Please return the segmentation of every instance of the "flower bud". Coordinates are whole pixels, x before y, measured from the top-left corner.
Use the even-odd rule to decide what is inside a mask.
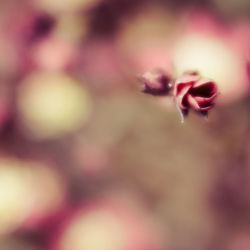
[[[170,76],[165,73],[164,71],[158,70],[156,71],[151,71],[144,73],[141,77],[142,83],[143,81],[144,87],[143,92],[149,94],[157,96],[166,95],[168,95],[171,89],[172,89],[172,85]]]
[[[216,85],[213,81],[205,78],[202,78],[199,74],[195,72],[185,73],[181,77],[176,80],[174,90],[174,96],[177,106],[181,112],[182,116],[187,115],[189,109],[193,109],[202,115],[206,116],[208,112],[214,105],[214,100],[218,93]]]

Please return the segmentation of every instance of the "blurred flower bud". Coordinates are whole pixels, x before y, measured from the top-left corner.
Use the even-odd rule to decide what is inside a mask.
[[[172,85],[170,76],[165,73],[165,72],[161,70],[159,70],[155,71],[147,72],[141,76],[141,80],[143,81],[144,87],[143,92],[148,94],[155,95],[168,95],[171,89],[172,89]]]
[[[177,106],[180,110],[183,115],[187,114],[189,109],[193,109],[203,115],[207,115],[208,110],[210,110],[214,105],[214,100],[217,95],[217,88],[214,82],[210,80],[205,78],[201,78],[200,75],[195,72],[191,73],[184,73],[183,76],[177,79],[175,85],[174,91],[174,95]]]

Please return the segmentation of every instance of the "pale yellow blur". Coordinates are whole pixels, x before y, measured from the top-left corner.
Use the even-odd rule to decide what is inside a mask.
[[[119,39],[120,41],[120,45],[125,49],[131,49],[135,50],[135,51],[144,47],[148,47],[157,44],[162,45],[164,42],[165,46],[171,43],[171,39],[170,35],[173,36],[177,31],[177,25],[175,17],[172,13],[166,11],[158,7],[145,6],[141,12],[131,18],[125,20],[122,26],[120,35]]]
[[[100,0],[52,0],[54,1],[48,0],[34,0],[34,4],[39,8],[42,10],[45,10],[49,12],[57,13],[64,12],[77,11],[80,9],[85,9],[90,7],[96,4]]]
[[[88,120],[90,112],[90,99],[86,89],[79,83],[72,78],[64,74],[58,73],[51,74],[47,73],[33,73],[21,83],[18,94],[18,106],[20,118],[23,121],[24,125],[27,129],[28,134],[37,139],[48,139],[58,137],[78,129]]]
[[[64,200],[64,196],[63,187],[60,179],[54,171],[46,166],[35,162],[28,162],[10,158],[0,159],[0,235],[12,232],[26,222],[30,224],[34,223],[34,220],[40,219],[50,212],[55,211]]]
[[[90,212],[85,215],[79,216],[75,218],[66,230],[62,238],[60,250],[72,250],[70,249],[79,250],[85,249],[98,250],[120,250],[124,249],[125,241],[126,241],[124,229],[122,227],[122,223],[111,213],[107,211],[103,210],[95,210]]]
[[[133,17],[128,19],[124,22],[120,31],[118,42],[118,46],[122,53],[128,60],[131,65],[130,71],[134,74],[141,74],[155,68],[163,68],[166,70],[171,71],[171,58],[170,54],[171,50],[169,49],[173,42],[178,32],[178,27],[175,16],[169,12],[158,7],[145,6],[141,12]]]

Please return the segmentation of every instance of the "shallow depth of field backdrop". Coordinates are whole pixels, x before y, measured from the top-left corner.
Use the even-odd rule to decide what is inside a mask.
[[[0,250],[250,250],[250,13],[250,2],[245,0],[26,0],[0,0]],[[178,78],[184,71],[194,70],[216,81],[219,91],[215,107],[209,112],[208,121],[191,112],[183,125],[171,97],[155,97],[141,93],[141,83],[137,77],[155,68],[163,69]]]

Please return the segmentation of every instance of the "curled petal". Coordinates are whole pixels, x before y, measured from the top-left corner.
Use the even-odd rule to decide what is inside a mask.
[[[204,105],[202,104],[208,103],[213,101],[217,95],[217,93],[215,93],[210,97],[205,97],[197,96],[193,97],[199,105]]]
[[[214,103],[210,103],[208,104],[207,104],[203,106],[202,106],[198,109],[201,111],[207,111],[214,107]]]
[[[196,101],[199,106],[199,110],[207,110],[211,109],[214,105],[213,101],[217,94],[214,94],[213,96],[209,98],[199,97],[193,97]]]
[[[198,81],[201,77],[196,73],[186,73],[184,74],[179,78],[178,79],[176,82],[176,84],[181,83],[194,83]]]
[[[187,109],[189,105],[188,104],[187,95],[189,90],[191,89],[192,85],[186,84],[180,84],[181,86],[181,90],[180,90],[178,95],[176,95],[176,102],[178,106],[182,109]]]
[[[200,78],[200,76],[195,72],[191,73],[184,73],[183,76],[182,76],[176,80],[175,84],[174,93],[175,96],[179,95],[183,88],[188,85],[189,86],[193,86],[197,80],[198,81]]]
[[[206,78],[200,78],[199,80],[195,82],[194,87],[198,87],[205,84],[209,83],[213,83],[214,82],[210,79]]]
[[[187,95],[188,104],[194,109],[196,110],[200,110],[200,108],[199,104],[195,98],[190,95]]]
[[[193,84],[194,83],[175,83],[174,94],[174,96],[176,96],[180,94],[181,94],[181,93],[186,86],[189,86],[191,88]]]

